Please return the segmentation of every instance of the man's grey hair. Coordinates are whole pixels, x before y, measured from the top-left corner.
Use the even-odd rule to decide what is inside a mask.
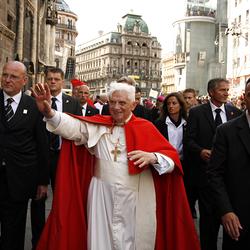
[[[132,102],[135,101],[135,87],[131,85],[129,85],[125,83],[111,82],[110,84],[110,88],[108,93],[108,97],[110,100],[110,98],[115,91],[123,91],[127,92],[128,99],[132,101]]]

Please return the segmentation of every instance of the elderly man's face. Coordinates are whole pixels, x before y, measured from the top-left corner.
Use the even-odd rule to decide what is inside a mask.
[[[136,105],[134,101],[129,100],[128,95],[126,91],[114,91],[112,95],[109,100],[109,105],[110,113],[112,117],[116,123],[123,123],[128,119]]]
[[[13,96],[20,92],[20,91],[24,86],[26,84],[27,78],[25,72],[25,67],[23,64],[15,62],[9,62],[4,66],[1,79],[1,84],[2,88],[9,96]]]

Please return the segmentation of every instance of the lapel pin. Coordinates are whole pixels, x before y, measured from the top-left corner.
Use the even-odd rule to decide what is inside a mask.
[[[231,115],[234,115],[234,112],[231,112]]]
[[[69,103],[69,100],[66,100],[66,103]]]
[[[26,110],[25,108],[23,111],[23,114],[27,114],[28,112],[27,108]]]

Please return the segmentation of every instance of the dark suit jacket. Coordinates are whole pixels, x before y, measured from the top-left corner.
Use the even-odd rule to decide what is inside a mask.
[[[62,100],[63,104],[62,111],[67,113],[71,113],[77,115],[82,115],[82,111],[81,106],[78,100],[64,93],[62,95]]]
[[[99,114],[99,110],[87,104],[86,113],[85,111],[85,116],[92,116],[98,114]]]
[[[216,203],[219,213],[221,216],[228,212],[234,211],[239,218],[244,230],[250,230],[250,201],[249,197],[250,185],[250,130],[245,113],[243,115],[229,122],[219,126],[216,134],[215,141],[208,170],[209,179],[209,183],[213,191],[214,199]]]
[[[194,186],[202,187],[207,185],[207,163],[200,158],[200,154],[202,149],[212,149],[212,145],[216,129],[210,103],[206,103],[192,108],[190,109],[187,124],[186,135],[184,143],[184,157],[187,165],[190,169],[190,175],[191,181]],[[228,121],[238,116],[243,112],[236,108],[231,105],[226,104],[225,107],[227,119]]]
[[[44,185],[48,184],[48,142],[46,133],[45,122],[43,122],[43,117],[38,110],[35,100],[31,97],[23,93],[20,102],[13,118],[8,123],[5,121],[4,106],[4,99],[3,92],[1,89],[0,94],[0,163],[3,159],[6,163],[6,174],[8,185],[9,194],[13,200],[25,200],[31,197],[35,194],[37,188],[37,184]]]
[[[148,120],[151,121],[151,119],[150,110],[149,110],[142,105],[140,104],[138,104],[133,111],[133,113],[136,117],[140,117]]]
[[[101,114],[104,115],[110,115],[109,108],[109,104],[104,104],[102,110]]]
[[[78,100],[64,93],[62,93],[62,112],[69,113],[77,115],[82,115],[82,109],[80,104]],[[47,132],[49,143],[51,139],[51,133],[49,132]]]

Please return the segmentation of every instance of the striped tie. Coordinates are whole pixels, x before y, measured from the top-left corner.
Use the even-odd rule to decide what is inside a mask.
[[[5,113],[6,121],[9,122],[12,118],[14,116],[14,112],[12,108],[11,103],[14,101],[13,98],[8,98],[7,101],[7,105],[5,107]]]

